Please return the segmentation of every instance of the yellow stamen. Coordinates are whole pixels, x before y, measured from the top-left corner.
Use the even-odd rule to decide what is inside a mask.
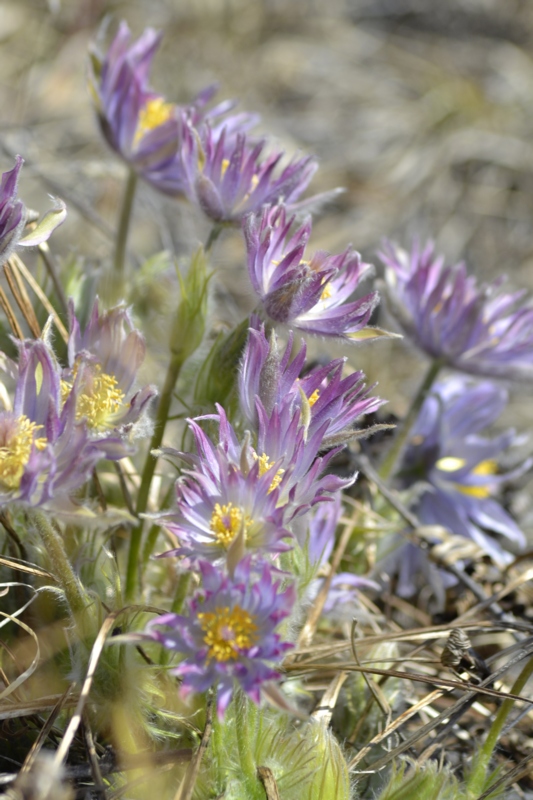
[[[245,610],[238,605],[233,608],[225,607],[219,607],[213,612],[204,612],[197,614],[201,627],[205,634],[204,641],[208,648],[208,660],[214,659],[220,662],[225,662],[238,659],[239,651],[249,649],[257,640],[257,627],[252,616]]]
[[[239,532],[243,523],[245,535],[252,521],[250,517],[245,517],[242,510],[231,503],[231,502],[223,506],[216,504],[210,521],[210,529],[216,536],[217,544],[225,548],[229,548],[235,537]]]
[[[320,298],[322,301],[326,301],[328,299],[332,296],[332,290],[330,282],[327,282],[325,285]]]
[[[162,97],[158,97],[147,101],[140,111],[133,143],[136,147],[145,134],[161,126],[171,118],[174,112],[174,107],[171,103],[166,103]]]
[[[308,399],[309,406],[312,408],[318,400],[320,396],[320,392],[317,388],[311,395]]]
[[[33,444],[38,450],[42,450],[48,445],[45,437],[35,438],[35,433],[43,427],[31,421],[26,415],[22,415],[16,420],[8,420],[5,429],[0,431],[0,484],[10,489],[15,489],[19,487],[25,467],[29,460]]]
[[[461,485],[457,487],[461,493],[470,496],[483,499],[491,495],[491,490],[489,487],[480,485],[479,486],[473,485],[469,486]],[[497,463],[493,460],[486,460],[481,462],[472,470],[472,474],[480,476],[491,475],[495,474],[497,471]]]
[[[125,395],[118,387],[118,382],[115,376],[102,372],[101,365],[85,369],[84,376],[83,391],[78,395],[76,407],[76,420],[85,419],[89,428],[99,430],[112,428],[114,424],[113,418],[122,407]],[[61,386],[62,399],[64,403],[72,389],[73,383],[62,381]],[[74,379],[77,372],[77,367],[74,367]]]
[[[273,466],[274,462],[270,462],[268,456],[265,454],[258,456],[254,454],[255,459],[259,461],[259,476],[261,477]],[[276,473],[269,487],[268,492],[269,493],[279,486],[280,483],[285,470],[280,468]]]
[[[481,485],[466,485],[457,483],[455,486],[457,490],[463,494],[481,499],[490,496],[491,490],[489,487]],[[453,457],[443,457],[436,462],[436,467],[442,471],[449,472],[454,472],[464,467],[466,463],[464,459]],[[492,460],[485,460],[477,465],[470,473],[477,476],[492,475],[497,472],[497,463]]]
[[[449,472],[453,472],[458,470],[465,466],[466,462],[465,460],[460,458],[454,457],[443,457],[436,462],[436,467],[442,471]]]

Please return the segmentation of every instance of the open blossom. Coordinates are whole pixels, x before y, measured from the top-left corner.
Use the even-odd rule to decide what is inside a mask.
[[[308,371],[300,378],[306,362],[306,346],[304,340],[292,359],[293,336],[291,331],[284,353],[280,353],[275,332],[271,332],[270,341],[266,337],[264,327],[257,324],[250,331],[239,374],[239,395],[241,409],[246,419],[256,429],[258,425],[258,413],[257,406],[258,400],[267,414],[271,413],[276,405],[288,405],[293,409],[300,409],[302,421],[309,437],[326,422],[323,447],[333,446],[350,437],[355,421],[363,415],[375,412],[385,402],[377,397],[370,396],[364,382],[365,376],[360,370],[343,376],[346,359],[340,358]]]
[[[19,342],[19,360],[13,409],[0,412],[0,504],[20,502],[33,506],[45,506],[56,511],[74,511],[70,495],[85,483],[98,460],[106,457],[105,448],[119,445],[119,440],[108,439],[99,446],[92,441],[85,423],[76,421],[74,392],[63,404],[61,396],[59,368],[44,341]]]
[[[191,692],[203,692],[212,687],[217,688],[217,710],[220,717],[224,714],[236,685],[241,687],[255,703],[259,703],[262,683],[281,677],[275,666],[292,645],[283,641],[276,629],[281,620],[289,615],[295,601],[295,592],[292,586],[282,590],[280,583],[274,582],[267,564],[257,572],[248,558],[238,564],[231,578],[207,562],[201,563],[202,587],[191,597],[187,615],[166,614],[152,621],[147,627],[146,634],[168,648],[182,654],[185,658],[173,671],[183,679],[181,693],[185,696]]]
[[[254,289],[259,297],[265,314],[275,322],[294,326],[304,331],[325,336],[339,337],[347,340],[370,339],[383,333],[365,327],[378,301],[377,293],[373,292],[359,299],[350,301],[362,278],[370,274],[372,265],[362,263],[359,254],[350,248],[335,256],[319,250],[311,258],[304,258],[305,250],[312,228],[311,219],[307,218],[303,225],[291,233],[295,217],[288,217],[284,206],[273,206],[249,215],[245,218],[244,225],[249,275]]]
[[[386,267],[387,296],[391,310],[405,333],[427,354],[458,370],[481,376],[527,380],[533,379],[533,306],[522,305],[523,291],[507,294],[500,291],[504,277],[488,285],[478,285],[474,277],[467,275],[465,265],[445,266],[444,259],[434,254],[433,244],[429,244],[423,249],[415,244],[409,254],[389,243],[384,247],[381,257]]]
[[[275,465],[258,458],[248,441],[243,444],[238,463],[234,462],[227,450],[215,446],[195,422],[191,421],[190,426],[195,438],[199,456],[194,459],[195,469],[189,470],[176,484],[177,510],[158,515],[158,520],[180,540],[180,547],[163,555],[184,555],[194,559],[201,559],[218,562],[248,553],[260,556],[265,553],[275,553],[290,549],[285,540],[292,535],[284,526],[284,508],[279,505],[279,476]]]
[[[226,126],[219,130],[213,130],[210,124],[203,124],[197,131],[190,127],[184,131],[183,152],[184,167],[188,175],[189,198],[200,206],[206,215],[215,222],[239,224],[246,214],[259,211],[263,205],[272,205],[282,201],[290,208],[294,205],[309,183],[318,166],[314,158],[307,156],[294,158],[283,167],[283,152],[277,151],[264,155],[265,141],[250,141],[242,131],[234,137]]]
[[[415,510],[418,517],[425,524],[442,525],[455,534],[470,538],[499,564],[506,564],[512,559],[503,546],[506,539],[521,547],[525,542],[524,535],[512,518],[495,499],[501,485],[525,471],[531,462],[522,463],[519,468],[509,472],[499,472],[498,460],[502,453],[517,441],[514,431],[508,430],[492,438],[480,435],[484,428],[494,423],[506,405],[507,397],[505,390],[487,381],[476,383],[457,375],[436,384],[425,401],[412,431],[398,475],[406,486],[423,480],[425,487],[418,495]],[[504,537],[501,541],[494,536]]]
[[[23,158],[17,154],[15,158],[15,166],[10,170],[2,174],[0,181],[0,265],[6,261],[17,246],[34,246],[42,243],[47,240],[55,228],[61,224],[66,217],[66,209],[62,201],[56,201],[55,207],[47,213],[38,226],[24,237],[22,235],[27,219],[27,211],[22,201],[17,198],[17,189],[20,170],[24,162]]]
[[[227,101],[209,109],[208,104],[216,91],[215,85],[202,91],[189,106],[179,107],[150,88],[149,77],[153,59],[161,40],[161,34],[150,28],[146,29],[136,42],[131,43],[131,34],[127,24],[123,21],[105,56],[95,51],[92,55],[91,87],[102,131],[109,145],[139,174],[157,189],[171,195],[184,195],[187,185],[186,174],[183,169],[182,154],[183,139],[190,126],[208,119],[217,131],[222,117],[229,132],[246,130],[256,122],[255,115],[241,114],[228,115],[234,105],[233,101]]]
[[[69,368],[63,371],[62,388],[64,398],[76,385],[76,414],[78,419],[84,419],[92,436],[98,438],[107,436],[111,430],[125,440],[150,433],[150,424],[146,416],[149,404],[156,393],[155,387],[147,386],[139,390],[134,389],[138,371],[145,357],[145,339],[134,326],[128,309],[122,304],[102,313],[96,299],[88,323],[83,333],[74,312],[73,303],[69,306],[70,330],[68,346]]]

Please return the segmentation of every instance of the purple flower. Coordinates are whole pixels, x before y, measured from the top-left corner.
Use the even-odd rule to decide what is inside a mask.
[[[498,457],[518,440],[513,430],[508,430],[492,438],[479,435],[483,429],[494,423],[505,407],[507,400],[507,392],[489,382],[476,383],[457,375],[436,384],[422,406],[418,419],[413,427],[400,469],[399,476],[406,485],[412,485],[419,480],[424,482],[417,498],[415,510],[421,521],[428,525],[442,525],[455,534],[471,539],[498,564],[507,564],[512,558],[495,536],[501,536],[519,546],[525,545],[524,535],[512,518],[494,498],[503,483],[523,473],[531,465],[529,460],[510,472],[499,472]]]
[[[101,313],[97,299],[94,304],[88,325],[82,335],[72,301],[69,306],[70,330],[68,346],[69,369],[63,371],[62,384],[63,398],[67,397],[72,388],[76,386],[76,419],[84,419],[93,437],[101,438],[108,435],[110,431],[124,439],[149,434],[151,425],[147,417],[148,405],[157,392],[152,385],[137,391],[133,388],[145,355],[145,342],[143,336],[133,325],[129,311],[123,304]],[[118,457],[110,453],[109,458]]]
[[[311,157],[294,158],[288,165],[282,166],[284,153],[276,150],[263,157],[266,141],[250,141],[242,131],[233,136],[226,125],[219,129],[214,129],[208,124],[203,124],[197,131],[191,127],[184,131],[183,146],[184,167],[188,175],[189,196],[192,201],[197,203],[208,217],[217,223],[239,224],[247,213],[259,211],[263,205],[271,205],[283,201],[289,208],[294,207],[299,197],[307,187],[317,167],[316,161]],[[317,198],[312,198],[305,203],[314,203]]]
[[[60,370],[44,342],[19,342],[19,366],[15,371],[16,385],[13,410],[0,412],[0,504],[20,502],[33,506],[45,506],[53,510],[70,512],[76,509],[69,496],[85,483],[98,460],[105,457],[103,449],[91,441],[85,423],[76,421],[74,393],[63,405],[60,387]]]
[[[26,224],[27,214],[26,208],[21,200],[17,199],[17,189],[19,174],[24,162],[23,157],[16,155],[14,168],[2,174],[0,181],[0,265],[5,263],[17,246],[35,246],[47,240],[55,228],[63,222],[66,216],[66,209],[62,201],[56,201],[55,207],[47,213],[39,225],[22,239],[22,234]]]
[[[159,515],[158,519],[180,539],[181,547],[163,555],[185,555],[195,559],[214,561],[240,559],[245,552],[257,554],[283,552],[291,547],[282,540],[292,536],[284,526],[284,508],[279,505],[279,475],[275,466],[258,457],[248,442],[243,443],[237,463],[232,459],[227,449],[216,447],[195,422],[190,420],[190,427],[194,435],[199,456],[188,459],[194,462],[195,468],[186,472],[184,477],[176,482],[177,510]]]
[[[374,292],[356,300],[349,301],[361,279],[370,273],[372,266],[362,263],[358,253],[349,248],[336,256],[318,250],[309,260],[303,257],[312,228],[310,217],[296,231],[291,232],[295,218],[288,218],[284,206],[264,207],[260,212],[248,215],[244,223],[249,273],[253,287],[260,298],[265,313],[275,322],[294,326],[306,332],[327,336],[340,337],[347,340],[370,339],[384,332],[365,328],[378,301],[378,295]]]
[[[327,422],[322,445],[324,449],[338,444],[351,437],[355,421],[364,414],[372,413],[384,403],[380,398],[369,396],[364,381],[365,375],[359,371],[343,377],[343,372],[347,359],[343,358],[334,360],[323,366],[310,370],[300,377],[305,368],[306,346],[302,339],[300,350],[290,360],[293,347],[293,336],[291,331],[284,353],[280,354],[276,335],[273,331],[269,342],[266,337],[264,327],[257,324],[250,331],[239,374],[239,393],[241,409],[246,419],[256,429],[258,425],[257,403],[260,402],[266,414],[271,414],[275,406],[289,405],[292,410],[300,409],[302,422],[304,417],[308,437]]]
[[[223,716],[237,684],[258,704],[262,683],[280,678],[279,672],[271,666],[280,662],[284,653],[293,646],[283,641],[275,630],[281,620],[290,615],[295,599],[295,592],[292,586],[282,591],[279,582],[274,582],[269,568],[264,564],[259,572],[255,571],[249,558],[237,564],[233,577],[228,577],[207,562],[200,565],[204,587],[196,592],[189,602],[188,615],[166,614],[149,623],[146,634],[167,648],[181,653],[185,658],[173,671],[183,679],[181,693],[185,696],[191,692],[204,692],[214,686],[217,690],[217,709],[219,717]]]
[[[428,355],[464,372],[484,376],[528,380],[533,379],[533,307],[521,305],[524,291],[507,294],[500,292],[504,277],[488,285],[478,286],[474,277],[467,275],[465,265],[445,266],[443,257],[434,255],[433,244],[428,244],[423,250],[415,244],[409,254],[387,242],[381,256],[386,268],[387,296],[391,310],[405,333]]]
[[[187,187],[187,177],[183,167],[182,154],[183,140],[191,125],[197,125],[206,119],[212,122],[215,130],[219,128],[221,117],[225,117],[235,104],[231,101],[222,103],[209,111],[207,107],[217,87],[209,87],[199,94],[190,106],[180,107],[168,101],[149,87],[149,74],[153,59],[161,40],[161,34],[148,27],[135,43],[130,43],[131,33],[126,23],[122,22],[114,39],[106,54],[93,53],[91,79],[91,85],[102,131],[109,145],[139,174],[157,189],[171,195],[184,195]],[[231,116],[224,121],[229,131],[246,130],[256,122],[256,116],[240,114]]]

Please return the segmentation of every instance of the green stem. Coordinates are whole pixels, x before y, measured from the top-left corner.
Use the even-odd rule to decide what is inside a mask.
[[[209,252],[214,244],[217,240],[219,236],[222,231],[223,227],[221,224],[215,224],[212,228],[206,241],[204,248],[205,253]]]
[[[150,527],[143,550],[142,557],[142,568],[145,569],[147,564],[154,549],[162,526],[158,523],[155,523]],[[166,509],[170,506],[171,499],[174,493],[174,482],[168,488],[164,498],[159,505],[160,510]]]
[[[467,798],[475,798],[484,791],[487,778],[486,771],[505,722],[515,703],[514,699],[506,699],[502,704],[496,716],[485,741],[478,754],[472,771],[467,782]],[[533,657],[526,664],[510,690],[511,694],[520,695],[525,685],[533,673]]]
[[[442,362],[438,360],[434,360],[431,364],[406,416],[398,428],[390,449],[387,453],[378,471],[381,478],[385,481],[392,475],[407,442],[411,429],[417,418],[422,405],[442,366]]]
[[[235,729],[241,769],[247,786],[249,798],[255,797],[258,786],[258,782],[256,770],[256,766],[252,750],[251,711],[251,702],[242,692],[235,697],[235,701],[238,705],[238,710]]]
[[[174,599],[171,608],[171,613],[180,614],[187,594],[191,578],[192,577],[191,572],[182,572],[178,579]]]
[[[123,195],[115,248],[114,265],[115,272],[122,277],[124,271],[125,258],[128,235],[132,212],[137,181],[137,176],[134,170],[130,168]]]
[[[89,603],[82,586],[74,572],[65,550],[62,539],[44,513],[33,509],[31,514],[35,523],[52,564],[53,570],[63,589],[70,610],[74,618],[78,618],[85,613]]]
[[[143,471],[137,500],[136,511],[137,515],[143,514],[147,507],[150,489],[157,462],[157,458],[152,455],[152,450],[156,450],[161,446],[168,417],[173,393],[183,362],[182,358],[172,354],[160,399],[152,438]],[[138,565],[144,521],[141,519],[131,533],[126,579],[125,596],[126,602],[133,602],[138,580]]]

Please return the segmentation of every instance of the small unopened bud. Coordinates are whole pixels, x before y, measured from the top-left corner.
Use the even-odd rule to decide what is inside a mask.
[[[178,271],[178,278],[180,283],[181,297],[176,313],[171,335],[170,347],[173,355],[179,357],[182,363],[199,348],[204,336],[207,311],[208,287],[210,276],[207,271],[207,264],[203,248],[200,247],[192,256],[189,268],[185,278]]]

